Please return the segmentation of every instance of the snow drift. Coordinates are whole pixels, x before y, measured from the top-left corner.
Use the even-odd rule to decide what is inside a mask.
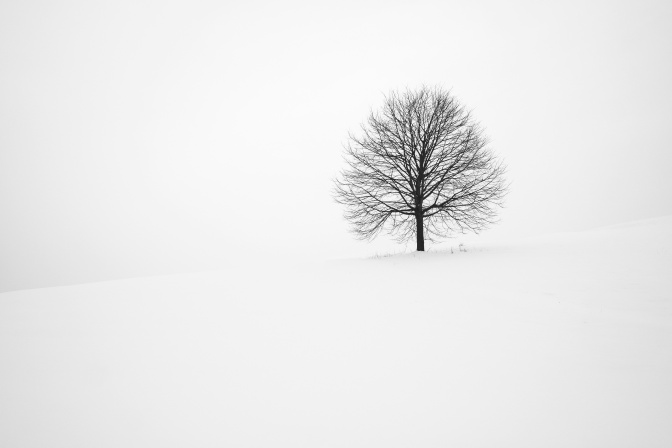
[[[594,230],[504,243],[467,246],[467,252],[451,251],[321,263],[277,263],[261,260],[236,263],[221,271],[126,280],[0,293],[0,445],[10,447],[185,447],[569,447],[672,447],[672,216]]]

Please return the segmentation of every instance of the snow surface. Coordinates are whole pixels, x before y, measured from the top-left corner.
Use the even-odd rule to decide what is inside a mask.
[[[125,280],[0,293],[0,447],[516,447],[672,447],[672,216],[588,231],[501,243],[469,245],[466,252],[440,252],[321,263],[241,261],[222,271]]]

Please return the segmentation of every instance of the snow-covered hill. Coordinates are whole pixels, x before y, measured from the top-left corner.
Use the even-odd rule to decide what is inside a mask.
[[[216,272],[157,277],[0,293],[0,446],[13,447],[413,447],[672,447],[672,216],[591,231],[465,248],[468,252],[440,252],[322,263],[241,262]]]

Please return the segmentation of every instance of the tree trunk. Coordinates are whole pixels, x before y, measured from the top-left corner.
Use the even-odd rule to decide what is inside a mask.
[[[425,251],[424,244],[424,236],[423,215],[420,213],[416,213],[416,233],[417,251]]]

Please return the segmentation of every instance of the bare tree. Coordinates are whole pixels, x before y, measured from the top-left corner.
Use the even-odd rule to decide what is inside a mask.
[[[503,177],[505,169],[488,148],[482,129],[472,118],[471,114],[448,91],[424,87],[416,91],[394,92],[386,96],[381,112],[373,112],[362,126],[361,136],[351,135],[347,145],[345,159],[348,166],[336,180],[335,200],[346,207],[345,217],[351,223],[353,232],[361,239],[371,239],[385,229],[402,242],[416,237],[418,251],[425,251],[424,239],[432,240],[436,237],[446,237],[456,232],[479,231],[495,221],[497,207],[501,207],[506,188]]]

